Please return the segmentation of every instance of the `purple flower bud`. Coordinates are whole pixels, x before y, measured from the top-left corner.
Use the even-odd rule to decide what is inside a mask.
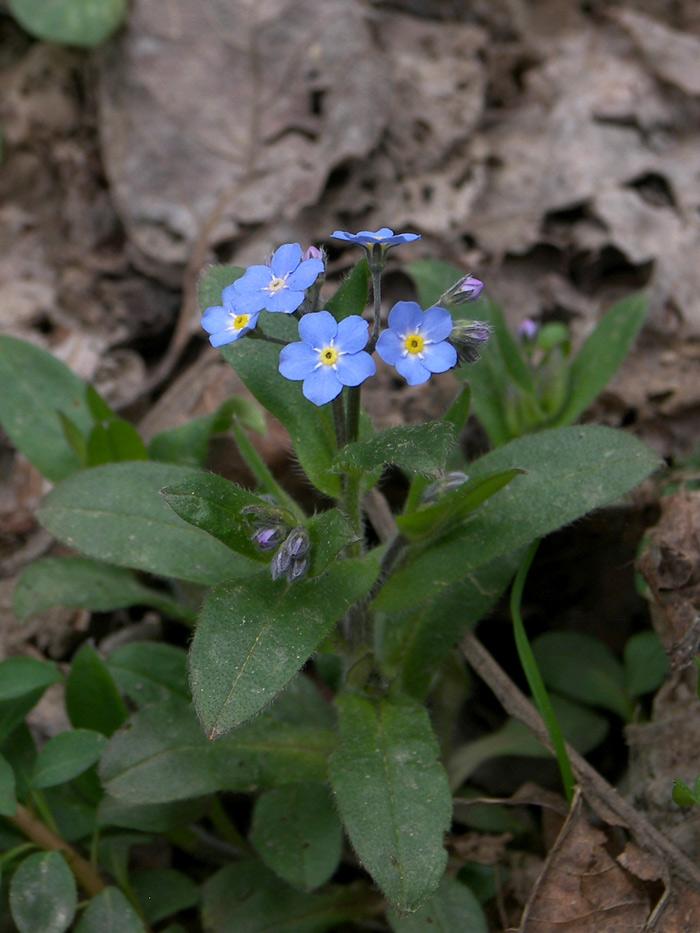
[[[306,557],[303,557],[298,560],[293,560],[287,572],[286,576],[287,582],[291,584],[302,578],[306,573],[310,564]]]
[[[309,536],[304,526],[297,526],[288,536],[285,542],[285,545],[289,550],[290,555],[294,561],[304,556],[308,551],[310,544]]]
[[[302,257],[302,261],[305,261],[309,259],[315,259],[323,261],[325,265],[325,259],[324,254],[322,250],[312,245],[307,248]]]
[[[260,528],[252,535],[252,539],[262,551],[267,551],[275,549],[282,542],[286,528],[279,527],[274,527]]]
[[[520,325],[518,329],[518,335],[522,341],[530,341],[534,340],[538,333],[540,328],[538,323],[528,317]]]
[[[442,295],[435,304],[448,310],[463,303],[474,301],[479,298],[484,287],[484,283],[470,274],[464,276]]]
[[[290,583],[302,577],[306,571],[308,564],[306,556],[310,546],[310,540],[305,526],[296,526],[287,536],[274,556],[270,566],[272,579],[276,580],[285,575]]]
[[[456,321],[452,333],[448,339],[457,352],[460,363],[476,363],[480,358],[479,350],[488,341],[491,331],[490,324],[479,321]]]
[[[440,497],[464,484],[469,478],[466,474],[460,471],[452,471],[426,488],[421,497],[421,504],[427,505],[432,504],[437,501]]]

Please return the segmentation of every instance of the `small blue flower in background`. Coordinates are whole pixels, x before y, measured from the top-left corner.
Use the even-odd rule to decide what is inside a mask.
[[[414,241],[421,238],[420,235],[408,233],[400,234],[395,234],[390,228],[381,228],[378,232],[362,231],[356,234],[342,231],[335,231],[330,237],[355,244],[366,248],[378,245],[387,249],[397,245]]]
[[[376,365],[371,357],[364,349],[368,340],[369,324],[358,316],[350,316],[338,323],[328,311],[305,314],[299,322],[299,335],[302,341],[285,346],[280,353],[279,370],[284,377],[291,380],[303,380],[303,394],[309,400],[319,406],[331,401],[340,394],[344,386],[357,386],[376,373]]]
[[[448,311],[439,307],[433,307],[424,312],[416,302],[402,301],[396,303],[390,312],[388,320],[388,329],[381,333],[375,349],[384,362],[394,366],[410,385],[418,385],[427,381],[433,373],[441,373],[453,368],[458,360],[457,351],[447,341],[453,331],[453,320]]]
[[[213,347],[220,347],[234,342],[256,327],[259,312],[241,312],[235,302],[233,284],[222,291],[222,306],[209,307],[204,313],[201,320],[202,327],[210,334],[210,342]]]
[[[285,244],[277,249],[270,261],[269,265],[255,265],[248,268],[244,275],[232,285],[236,310],[240,314],[251,314],[264,310],[291,314],[298,309],[304,300],[306,289],[310,288],[324,271],[324,262],[318,258],[303,259],[302,251],[299,244]]]

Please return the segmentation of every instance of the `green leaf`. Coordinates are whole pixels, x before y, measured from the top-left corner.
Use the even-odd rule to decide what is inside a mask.
[[[210,266],[202,273],[198,286],[198,302],[202,313],[212,306],[222,306],[222,291],[243,275],[246,268],[222,264]]]
[[[607,313],[584,343],[571,364],[570,375],[570,391],[568,400],[554,421],[555,425],[567,425],[578,419],[603,390],[619,368],[630,350],[644,322],[650,301],[646,295],[635,294],[620,301]]]
[[[520,550],[504,555],[479,568],[460,581],[447,587],[416,609],[388,615],[381,628],[378,652],[383,668],[391,680],[398,678],[398,685],[402,691],[423,701],[427,694],[435,671],[443,659],[464,634],[471,629],[492,609],[507,587],[518,568],[522,555]]]
[[[213,414],[190,420],[180,426],[154,435],[149,448],[151,459],[159,461],[177,463],[195,468],[204,468],[207,457],[210,438],[215,434],[227,431],[231,427],[234,416],[244,426],[263,435],[267,432],[264,414],[258,404],[253,400],[242,398],[231,398],[224,401]]]
[[[139,706],[164,700],[170,692],[187,699],[191,698],[187,681],[186,653],[183,649],[164,643],[142,642],[122,645],[114,650],[106,660],[106,664],[117,686]]]
[[[84,48],[92,48],[103,43],[120,27],[126,16],[126,0],[9,0],[10,11],[22,27],[34,37],[51,42]]]
[[[14,770],[6,758],[0,754],[0,816],[12,817],[16,815],[17,809],[16,782]]]
[[[321,894],[302,893],[280,882],[279,878],[257,861],[242,861],[227,866],[209,878],[203,887],[202,921],[207,933],[301,933],[322,933],[339,929],[344,922],[368,913],[358,892],[350,887]]]
[[[304,891],[314,890],[331,878],[340,862],[343,838],[343,832],[326,784],[312,783],[296,783],[273,789],[262,794],[255,803],[250,839],[264,863],[280,877],[294,887]]]
[[[65,697],[66,709],[74,729],[85,729],[101,733],[106,736],[110,736],[123,724],[127,717],[127,710],[108,669],[93,647],[87,641],[79,650],[73,659],[70,672],[66,682]]]
[[[397,526],[403,535],[411,541],[416,541],[442,533],[460,523],[469,513],[506,486],[518,475],[525,471],[517,469],[511,469],[491,472],[466,482],[442,496],[435,504],[419,507],[416,511],[397,517]]]
[[[17,799],[21,801],[25,800],[31,789],[29,782],[35,759],[37,754],[35,741],[25,721],[18,725],[7,737],[3,738],[0,746],[3,755],[14,771]]]
[[[518,720],[509,717],[500,728],[459,748],[451,757],[448,766],[451,787],[455,790],[481,765],[488,760],[505,756],[515,756],[545,758],[552,757],[552,753]],[[602,742],[609,729],[609,721],[600,714],[555,694],[550,694],[552,705],[564,738],[581,754],[586,754]]]
[[[0,742],[4,742],[23,721],[25,717],[38,702],[45,691],[45,687],[40,687],[17,698],[0,701]]]
[[[100,760],[99,772],[109,794],[116,799],[141,805],[167,803],[201,796],[221,790],[249,792],[299,781],[325,781],[328,755],[335,745],[335,734],[330,730],[295,725],[264,715],[213,743],[204,735],[191,704],[171,694],[168,699],[132,715],[128,728],[114,735]]]
[[[34,788],[52,787],[69,781],[81,774],[94,764],[99,758],[107,743],[105,736],[100,733],[84,729],[75,729],[55,736],[41,749],[35,762],[31,783]]]
[[[75,880],[62,855],[58,851],[32,854],[22,861],[11,879],[9,897],[12,916],[20,933],[62,933],[71,925],[77,906],[77,892]]]
[[[106,888],[98,895],[90,900],[86,909],[75,929],[75,933],[145,933],[145,929],[140,919],[126,898],[118,888],[110,886]]]
[[[9,700],[33,693],[37,690],[42,691],[51,685],[61,681],[61,675],[53,664],[32,658],[20,657],[12,657],[0,662],[0,701]]]
[[[106,612],[141,604],[150,605],[176,618],[188,617],[188,611],[164,592],[144,585],[137,580],[131,571],[81,557],[42,558],[29,565],[21,574],[15,586],[12,599],[13,612],[19,621],[23,622],[51,607],[58,606],[85,609],[95,612]]]
[[[189,878],[181,872],[171,868],[157,868],[133,873],[130,880],[132,888],[138,900],[143,906],[144,915],[149,924],[156,924],[167,917],[196,906],[200,899],[199,887]]]
[[[93,467],[109,463],[148,460],[148,452],[136,429],[126,421],[122,419],[115,418],[104,424],[97,424],[90,433],[87,441],[86,452],[86,466]]]
[[[60,540],[91,557],[119,566],[126,566],[156,574],[204,584],[213,584],[245,572],[248,565],[212,537],[180,519],[159,495],[161,489],[191,475],[189,468],[150,462],[134,462],[96,467],[72,476],[56,486],[43,501],[38,513],[40,522]]]
[[[400,916],[394,908],[390,908],[386,914],[393,933],[455,933],[458,929],[471,933],[489,933],[486,917],[476,897],[464,884],[449,878],[444,878],[431,898],[416,913]]]
[[[670,673],[670,664],[660,639],[656,632],[651,630],[637,633],[629,638],[624,649],[624,680],[627,693],[631,698],[637,698],[658,689]]]
[[[194,798],[158,804],[135,804],[116,799],[108,794],[103,794],[98,806],[97,815],[97,823],[100,828],[110,828],[119,827],[138,830],[145,833],[158,833],[162,834],[181,829],[199,821],[207,814],[209,807],[208,798]]]
[[[492,560],[556,529],[595,509],[614,501],[646,478],[659,465],[656,455],[637,439],[615,430],[596,426],[579,426],[548,431],[518,439],[482,458],[469,467],[473,478],[495,470],[522,468],[528,472],[516,477],[507,487],[472,513],[457,527],[432,544],[430,549],[412,548],[388,579],[375,602],[376,609],[397,610],[422,603],[450,584],[459,581]]]
[[[443,422],[428,422],[418,425],[405,425],[388,428],[367,441],[349,444],[340,451],[335,460],[335,469],[339,471],[354,470],[368,472],[384,464],[393,464],[411,471],[433,476],[441,473],[454,442],[454,431],[450,424]]]
[[[493,447],[498,447],[508,442],[511,438],[511,425],[507,414],[514,399],[505,365],[495,343],[486,346],[481,352],[481,359],[473,365],[458,370],[457,375],[469,380],[472,391],[472,404],[474,412],[486,431]]]
[[[332,297],[325,303],[325,308],[339,321],[351,315],[361,316],[368,303],[370,273],[366,258],[363,257],[355,266],[347,277],[337,289]]]
[[[164,488],[161,493],[166,502],[180,518],[221,541],[228,548],[251,560],[269,562],[269,554],[263,554],[252,540],[250,527],[241,513],[242,508],[253,505],[269,509],[269,504],[255,495],[220,476],[209,473],[197,473],[189,476]]]
[[[337,509],[333,508],[312,517],[309,521],[307,527],[311,543],[310,550],[311,565],[308,571],[308,578],[314,578],[320,576],[343,549],[348,544],[356,539],[355,533],[344,515]]]
[[[672,791],[672,798],[675,803],[680,806],[685,807],[695,804],[700,805],[700,795],[693,791],[681,780],[675,778]]]
[[[66,439],[58,412],[63,412],[86,435],[92,426],[92,419],[85,401],[85,384],[62,363],[45,351],[16,338],[0,335],[0,384],[3,388],[0,394],[0,423],[16,448],[45,476],[54,483],[77,471],[82,465]]]
[[[358,695],[348,695],[339,699],[341,741],[330,760],[329,774],[341,816],[351,842],[361,861],[393,906],[400,910],[415,910],[433,894],[443,874],[448,859],[442,839],[450,824],[452,805],[445,772],[437,760],[439,750],[425,709],[415,702],[399,696],[376,701]]]
[[[302,672],[297,675],[277,697],[267,711],[269,715],[284,722],[302,726],[310,726],[323,729],[334,729],[337,723],[335,709],[322,695],[319,688],[311,679]],[[318,660],[317,653],[314,661]]]
[[[285,379],[278,371],[279,346],[259,339],[246,338],[223,348],[221,352],[262,406],[281,422],[288,431],[301,466],[310,481],[322,492],[334,498],[341,494],[341,480],[330,470],[336,451],[336,444],[331,405],[315,406],[303,397],[301,383]],[[284,314],[267,314],[262,329],[266,335],[290,342],[299,340],[297,321]]]
[[[534,400],[536,394],[532,370],[523,356],[517,343],[511,333],[502,310],[498,304],[489,301],[489,315],[493,330],[493,338],[497,344],[502,361],[511,380],[524,394]]]
[[[463,270],[451,264],[438,260],[427,259],[429,260],[419,260],[409,263],[404,267],[406,272],[413,281],[418,291],[418,299],[422,308],[428,308],[434,305],[442,295],[452,287],[464,274]]]
[[[64,413],[59,411],[58,416],[67,442],[82,466],[86,466],[87,456],[87,440],[80,428]]]
[[[633,717],[634,709],[624,689],[624,678],[622,666],[607,647],[595,639],[582,633],[568,632],[547,632],[535,639],[532,648],[538,668],[547,686],[565,696],[591,706],[598,706],[611,711],[628,721]]]
[[[238,726],[265,708],[300,669],[334,623],[342,617],[349,607],[369,591],[378,575],[378,564],[371,558],[336,562],[321,578],[300,581],[288,587],[281,581],[272,581],[268,573],[264,572],[245,581],[233,581],[214,589],[205,603],[190,651],[190,673],[193,698],[204,729],[210,738],[215,738]]]

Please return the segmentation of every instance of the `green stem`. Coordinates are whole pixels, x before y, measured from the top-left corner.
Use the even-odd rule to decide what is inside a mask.
[[[557,759],[563,785],[569,805],[572,801],[575,781],[565,743],[543,680],[540,673],[525,630],[520,611],[523,589],[528,572],[540,542],[537,538],[530,546],[519,568],[512,587],[510,604],[515,640],[519,658],[533,697],[548,731]]]
[[[332,402],[332,407],[334,422],[334,426],[336,437],[337,449],[340,450],[346,445],[346,431],[345,412],[343,400],[343,393],[341,392]]]
[[[301,508],[295,500],[279,485],[263,459],[249,439],[235,417],[232,423],[232,429],[238,449],[243,459],[259,483],[263,491],[274,496],[280,504],[293,513],[300,521],[304,521],[305,516]]]
[[[371,355],[374,351],[379,335],[381,323],[381,275],[383,266],[377,267],[370,263],[370,268],[373,287],[374,309],[374,316],[372,334],[365,351]]]
[[[347,402],[346,439],[347,443],[357,442],[359,435],[361,386],[347,388],[348,397]]]

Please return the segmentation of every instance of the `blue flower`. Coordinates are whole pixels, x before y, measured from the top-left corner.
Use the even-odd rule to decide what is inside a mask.
[[[285,244],[274,253],[268,265],[255,265],[248,268],[244,275],[231,286],[234,291],[234,299],[237,312],[251,314],[265,309],[272,312],[294,313],[304,301],[306,289],[310,288],[324,271],[324,262],[317,258],[303,259],[300,244]]]
[[[202,327],[210,334],[210,342],[213,347],[220,347],[236,341],[255,328],[259,314],[259,312],[241,312],[235,302],[233,284],[222,291],[222,306],[214,306],[206,309],[201,320]]]
[[[302,341],[285,346],[280,353],[279,370],[284,377],[291,380],[303,380],[303,394],[309,400],[319,406],[329,402],[339,395],[344,386],[357,386],[376,373],[376,365],[370,355],[362,349],[367,345],[369,324],[358,316],[350,316],[338,323],[328,311],[305,314],[299,322],[299,334]]]
[[[388,320],[388,329],[382,332],[375,348],[384,362],[394,366],[410,385],[418,385],[427,381],[433,373],[441,373],[453,368],[457,362],[457,351],[447,341],[453,331],[453,321],[448,311],[439,307],[433,307],[424,312],[416,302],[400,301],[391,309]]]
[[[335,231],[330,237],[341,240],[370,249],[377,245],[386,249],[401,244],[411,242],[415,240],[420,239],[420,235],[408,233],[400,234],[395,235],[391,229],[387,228],[381,228],[378,232],[365,231],[361,231],[357,234],[341,231]]]

